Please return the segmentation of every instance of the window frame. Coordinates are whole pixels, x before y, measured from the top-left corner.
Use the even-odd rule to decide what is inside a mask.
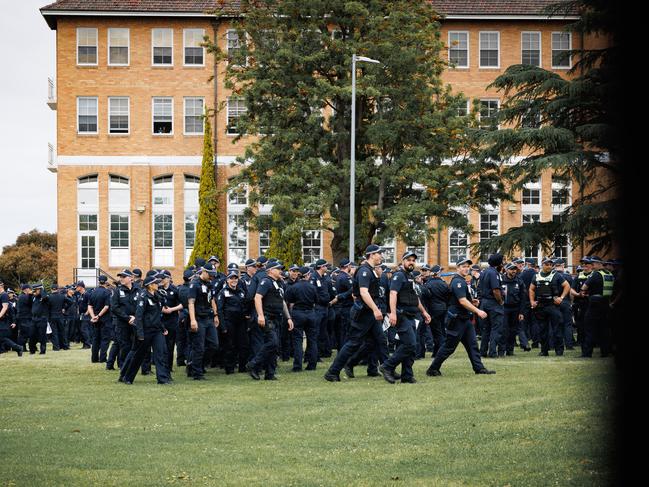
[[[174,119],[174,97],[158,96],[153,96],[151,103],[151,126],[152,136],[165,137],[173,136],[175,128]],[[171,101],[171,131],[168,133],[159,133],[155,132],[154,126],[155,122],[155,103],[156,99],[163,99]]]
[[[76,66],[98,66],[99,53],[98,42],[99,38],[98,37],[98,29],[91,27],[76,27]],[[95,30],[95,40],[96,44],[94,46],[96,50],[95,55],[95,63],[81,63],[79,60],[79,48],[82,47],[79,43],[79,31],[83,29],[86,30]],[[91,47],[89,46],[82,46],[85,47]]]
[[[466,240],[465,253],[465,258],[470,258],[470,234],[458,228],[449,227],[448,232],[448,254],[447,258],[449,267],[455,267],[457,263],[457,260],[453,261],[451,260],[452,250],[454,248],[460,248],[460,246],[455,245],[455,246],[451,244],[451,240],[453,232],[458,232],[464,236]]]
[[[129,136],[130,134],[131,123],[130,122],[130,97],[126,96],[108,96],[108,108],[107,112],[108,118],[108,136]],[[111,112],[111,101],[118,99],[127,99],[127,118],[128,128],[126,132],[111,132],[111,116],[113,115]],[[115,115],[118,116],[124,116],[122,115]]]
[[[167,28],[162,27],[158,28],[151,28],[151,67],[173,67],[174,63],[174,28]],[[171,47],[171,63],[155,63],[155,47],[160,47],[164,48]],[[170,32],[171,36],[171,46],[155,46],[155,31],[166,31]]]
[[[230,129],[231,125],[230,124],[230,104],[231,100],[234,101],[243,101],[244,105],[244,109],[237,108],[237,116],[231,118],[239,118],[242,114],[247,113],[247,105],[245,105],[245,99],[242,97],[232,96],[228,96],[226,100],[226,132],[228,136],[235,136],[240,135],[240,132],[231,132]]]
[[[205,29],[197,28],[184,28],[183,31],[183,67],[199,67],[197,68],[205,67],[205,63],[206,51],[204,46],[199,46],[202,50],[202,64],[198,64],[192,63],[188,64],[186,61],[186,47],[195,48],[195,46],[187,46],[187,38],[186,34],[190,31],[198,31],[202,32],[201,37],[201,42],[205,35]]]
[[[542,48],[542,31],[522,31],[521,34],[521,64],[529,65],[531,66],[542,67],[543,63]],[[528,64],[524,63],[523,56],[523,39],[526,34],[534,34],[538,35],[538,42],[539,48],[538,46],[539,63],[538,65]]]
[[[466,35],[466,41],[467,45],[466,49],[467,57],[467,62],[466,66],[460,65],[455,65],[452,69],[470,69],[470,35],[469,31],[459,31],[453,30],[455,31],[448,31],[447,39],[448,41],[448,48],[447,52],[448,58],[449,63],[451,63],[451,50],[452,52],[451,35],[454,34],[462,34]]]
[[[99,118],[98,114],[99,110],[99,98],[96,96],[77,96],[77,135],[95,135],[99,134]],[[94,99],[96,103],[96,111],[95,116],[97,129],[93,132],[88,131],[80,132],[80,101],[83,99]]]
[[[302,230],[301,235],[301,246],[302,258],[304,262],[304,265],[308,265],[304,258],[305,254],[305,249],[315,249],[315,246],[304,246],[305,234],[307,232],[317,232],[319,235],[318,240],[319,238],[319,247],[317,247],[319,250],[318,256],[316,260],[321,259],[323,252],[323,233],[322,229],[305,229],[307,230]],[[311,240],[315,240],[312,237]],[[314,263],[315,262],[309,262]]]
[[[479,31],[479,69],[491,69],[496,70],[501,69],[501,42],[500,31]],[[497,50],[496,48],[498,63],[494,66],[486,66],[482,64],[482,34],[497,34]],[[492,48],[488,50],[493,50]]]
[[[554,58],[554,54],[555,50],[553,46],[554,44],[554,35],[568,35],[568,41],[569,47],[566,49],[557,50],[555,51],[563,52],[568,51],[568,52],[572,51],[572,47],[573,41],[571,32],[553,31],[551,34],[551,40],[550,44],[551,52],[551,68],[554,70],[565,70],[567,71],[572,69],[573,65],[572,59],[572,55],[568,56],[568,66],[559,66],[555,65]]]
[[[478,121],[481,129],[485,129],[485,128],[482,124],[482,116],[481,111],[483,102],[494,102],[494,100],[497,104],[496,115],[500,110],[500,108],[501,104],[500,99],[494,98],[486,98],[482,99],[479,99],[480,105],[478,112],[479,119]],[[500,130],[500,124],[495,125],[495,130]],[[491,116],[487,117],[491,119]]]
[[[116,27],[112,28],[107,28],[107,65],[111,67],[126,67],[130,66],[130,28],[126,27]],[[127,53],[127,63],[112,63],[111,60],[111,32],[117,30],[125,30],[127,33],[127,47],[126,45]],[[123,46],[114,46],[117,47],[125,47]]]
[[[196,97],[190,96],[183,98],[183,135],[192,136],[204,136],[205,125],[204,120],[201,126],[201,132],[187,132],[187,126],[186,122],[187,114],[187,100],[195,100],[199,99],[202,101],[202,105],[203,111],[202,109],[201,118],[204,114],[205,110],[205,97]]]

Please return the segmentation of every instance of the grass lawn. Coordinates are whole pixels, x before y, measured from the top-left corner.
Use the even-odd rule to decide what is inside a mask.
[[[474,376],[462,347],[442,368],[443,377],[426,377],[429,358],[415,363],[416,384],[389,384],[381,378],[367,378],[363,368],[356,368],[356,379],[331,384],[322,378],[327,362],[315,372],[290,373],[290,364],[282,362],[278,370],[280,381],[254,381],[244,374],[225,376],[222,371],[209,370],[205,382],[188,381],[182,367],[174,373],[175,384],[158,387],[153,376],[138,376],[131,387],[116,382],[117,374],[89,361],[89,350],[71,350],[17,358],[14,352],[0,355],[0,485],[124,486],[129,485],[298,485],[441,485],[514,486],[525,485],[606,485],[613,474],[607,459],[613,442],[610,420],[614,409],[612,359],[579,360],[575,350],[562,357],[537,357],[536,351],[484,362],[498,374],[490,376]]]

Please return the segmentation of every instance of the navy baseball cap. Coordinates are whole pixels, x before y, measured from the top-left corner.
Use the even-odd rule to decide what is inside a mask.
[[[417,259],[417,255],[415,252],[411,251],[407,251],[402,254],[401,260],[403,260],[407,259],[411,257],[415,257],[415,259]]]
[[[294,264],[289,267],[290,272],[291,271],[295,271],[299,272],[300,268],[297,264]]]
[[[442,271],[444,269],[439,265],[435,265],[430,269],[431,273],[436,274]]]
[[[190,280],[194,274],[194,273],[192,270],[188,269],[183,272],[183,280],[186,281]]]
[[[430,271],[431,269],[431,267],[427,264],[426,263],[420,267],[420,270],[423,271]]]
[[[456,262],[456,266],[458,267],[462,265],[467,264],[472,265],[473,263],[471,259],[467,258],[463,258]]]
[[[134,268],[132,271],[132,274],[138,277],[141,277],[142,275],[142,270],[138,268]]]
[[[8,293],[6,294],[16,294],[15,291],[11,288],[7,288],[6,292]]]
[[[301,268],[300,266],[298,272],[303,276],[304,276],[310,273],[312,269],[307,266],[302,266]]]
[[[194,266],[195,264],[196,268],[201,268],[206,264],[206,260],[205,259],[201,257],[197,257],[194,261]]]
[[[227,279],[230,279],[234,277],[239,278],[239,272],[235,270],[230,270],[230,271],[227,276]]]
[[[552,258],[548,257],[547,257],[542,260],[542,264],[551,263],[549,264],[554,264],[554,260]]]
[[[38,284],[34,284],[32,287],[33,290],[43,289],[43,284],[41,283],[36,283]]]
[[[245,262],[245,267],[254,267],[255,265],[255,260],[253,259],[247,259]]]
[[[101,275],[98,277],[98,281],[101,283],[106,283],[108,281],[108,277],[105,275]]]
[[[481,271],[480,265],[476,264],[475,264],[471,266],[471,270],[477,271]]]
[[[315,269],[319,269],[327,266],[327,261],[324,259],[318,259],[315,263]]]
[[[134,275],[130,270],[126,269],[123,270],[116,275],[119,277],[133,277]]]
[[[215,276],[217,275],[217,271],[215,270],[213,265],[209,263],[207,263],[201,268],[204,270],[211,276]]]
[[[274,269],[276,268],[281,270],[282,268],[283,267],[281,263],[277,261],[269,261],[266,267],[267,270]]]
[[[379,246],[375,244],[370,244],[365,250],[365,257],[375,253],[379,253],[384,252],[384,249],[383,249]]]
[[[339,266],[340,268],[345,267],[351,264],[351,262],[348,258],[344,258],[339,262]]]
[[[513,263],[516,264],[521,264],[525,263],[524,259],[521,258],[517,258],[513,260]]]
[[[259,256],[256,261],[257,264],[262,264],[262,265],[267,263],[268,262],[268,258],[262,255],[263,256]]]
[[[208,260],[208,262],[215,261],[216,263],[220,263],[220,261],[217,256],[212,255],[214,256],[211,256]]]
[[[75,287],[80,287],[85,288],[85,284],[84,281],[77,281],[79,282],[75,283]],[[32,287],[30,286],[27,284],[28,287]]]
[[[513,263],[508,263],[505,267],[506,270],[512,270],[517,269],[517,265],[512,262]]]
[[[534,258],[525,258],[525,263],[532,264],[536,264],[537,262],[538,261]]]
[[[31,289],[31,286],[29,284],[25,283],[21,285],[21,290]],[[81,284],[83,284],[82,281]]]
[[[156,276],[158,275],[149,275],[144,279],[143,283],[145,287],[146,286],[156,283],[158,283],[161,281],[159,277]]]
[[[595,263],[603,263],[602,259],[598,256],[591,256],[590,259],[591,262]]]
[[[239,270],[239,268],[238,264],[234,263],[229,263],[227,267],[228,270]]]
[[[554,264],[557,265],[564,265],[566,264],[565,260],[561,258],[558,258],[554,260]]]

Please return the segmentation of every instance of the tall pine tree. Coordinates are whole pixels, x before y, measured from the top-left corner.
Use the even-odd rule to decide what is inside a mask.
[[[213,255],[223,258],[225,254],[223,238],[221,232],[218,203],[219,197],[215,180],[214,169],[215,163],[210,120],[206,113],[204,117],[204,133],[202,165],[199,190],[199,213],[196,228],[196,235],[193,249],[188,266],[194,263],[196,257],[208,258]]]
[[[427,0],[409,1],[368,0],[351,2],[344,0],[271,0],[242,1],[242,20],[237,26],[241,46],[228,52],[227,87],[245,102],[248,111],[235,121],[237,134],[259,136],[247,147],[240,174],[233,184],[247,183],[251,189],[250,201],[253,206],[265,197],[274,207],[272,239],[280,237],[285,230],[324,228],[333,232],[332,251],[335,260],[348,254],[351,99],[351,59],[353,53],[380,60],[382,65],[357,64],[356,199],[355,214],[356,256],[370,243],[397,237],[415,245],[435,231],[430,219],[437,219],[441,226],[467,227],[466,219],[459,206],[491,202],[500,188],[493,163],[484,161],[480,166],[468,160],[466,129],[470,116],[460,114],[464,99],[451,93],[440,77],[446,65],[441,58],[440,18]],[[248,215],[254,225],[255,216],[251,210]]]

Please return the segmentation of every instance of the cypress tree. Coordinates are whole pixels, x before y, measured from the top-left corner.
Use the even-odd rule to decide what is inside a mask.
[[[208,258],[214,254],[222,259],[225,254],[224,242],[221,232],[218,202],[219,193],[218,193],[214,175],[214,167],[215,161],[214,156],[210,118],[205,114],[204,119],[204,133],[202,166],[199,190],[199,210],[194,247],[188,265],[192,265],[196,257]]]

